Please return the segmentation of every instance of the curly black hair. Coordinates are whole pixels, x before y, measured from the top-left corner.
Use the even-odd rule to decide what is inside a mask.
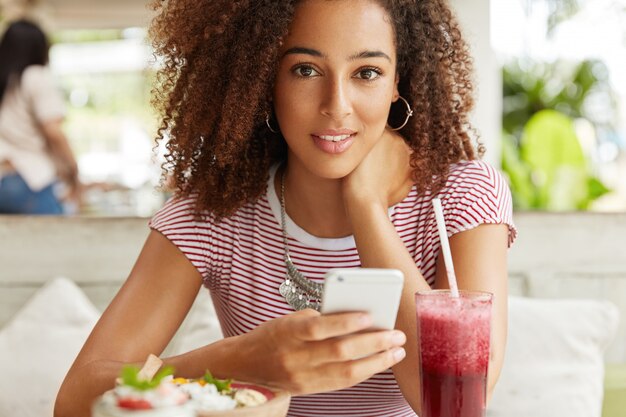
[[[257,200],[265,190],[270,166],[286,158],[287,147],[283,136],[270,131],[265,124],[265,115],[271,112],[270,100],[282,41],[287,33],[299,0],[155,0],[153,6],[158,12],[150,30],[156,55],[164,62],[158,74],[153,102],[163,117],[156,140],[168,139],[164,176],[170,178],[179,196],[196,195],[196,213],[208,212],[218,217],[228,216],[245,204]],[[414,115],[400,132],[412,150],[411,167],[418,192],[437,191],[444,184],[450,165],[458,161],[476,159],[482,152],[482,144],[475,148],[468,114],[473,105],[472,62],[468,47],[462,38],[458,23],[445,0],[374,0],[387,10],[393,24],[398,57],[399,93],[412,104]],[[403,123],[405,108],[393,105],[389,124],[396,126]]]

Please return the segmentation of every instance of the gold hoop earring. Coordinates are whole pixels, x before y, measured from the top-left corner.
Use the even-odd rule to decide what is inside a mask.
[[[276,130],[271,127],[270,122],[270,117],[269,113],[266,113],[266,115],[265,122],[269,130],[273,133],[279,133],[279,130]]]
[[[407,108],[406,114],[406,118],[403,124],[397,128],[393,128],[389,127],[390,130],[397,131],[403,128],[407,124],[409,120],[413,115],[413,111],[408,102],[408,101],[401,96],[397,97],[402,100],[405,104]]]

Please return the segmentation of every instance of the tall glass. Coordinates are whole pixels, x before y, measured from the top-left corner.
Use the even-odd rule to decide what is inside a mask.
[[[421,292],[416,293],[418,346],[420,351],[421,411],[420,417],[481,417],[485,416],[487,374],[490,349],[490,339],[492,294],[483,292],[471,292],[461,291],[459,298],[453,298],[450,291],[444,290]]]

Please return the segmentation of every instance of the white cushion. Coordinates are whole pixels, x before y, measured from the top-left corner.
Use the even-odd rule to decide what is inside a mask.
[[[618,309],[609,301],[535,299],[515,297],[509,297],[509,331],[504,366],[487,413],[488,417],[600,417],[603,397],[604,351],[615,335],[619,318]]]
[[[0,416],[39,417],[51,416],[56,395],[64,377],[99,317],[98,311],[80,289],[70,280],[59,278],[48,283],[40,289],[35,294],[4,329],[0,331],[0,358],[3,358],[2,375],[0,379]]]

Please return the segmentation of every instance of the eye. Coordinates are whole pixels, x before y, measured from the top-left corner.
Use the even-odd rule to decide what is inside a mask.
[[[370,68],[364,68],[358,71],[356,75],[356,77],[367,81],[372,81],[378,78],[382,75],[382,71],[376,68],[372,67]]]
[[[312,66],[308,65],[299,65],[293,69],[293,72],[297,75],[304,78],[308,78],[313,77],[317,75],[320,75]]]

